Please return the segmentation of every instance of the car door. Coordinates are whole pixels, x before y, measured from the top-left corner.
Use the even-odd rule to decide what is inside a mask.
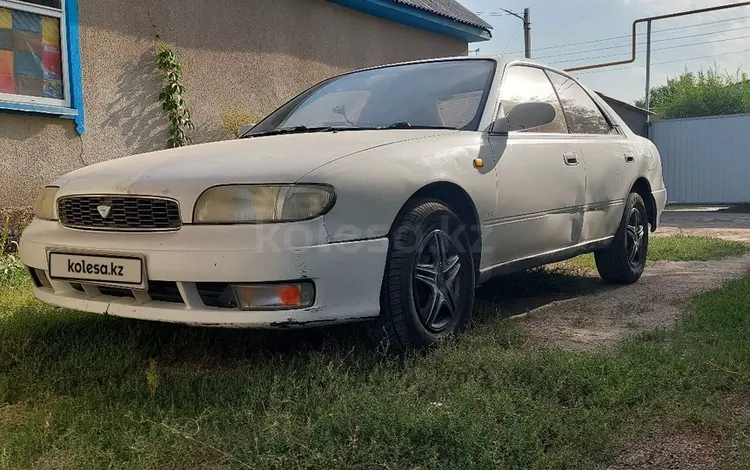
[[[501,86],[501,115],[507,115],[516,104],[527,102],[545,102],[553,105],[558,113],[555,120],[549,124],[541,127],[509,132],[505,135],[490,135],[489,140],[496,162],[498,204],[495,219],[487,222],[484,229],[493,244],[496,265],[517,260],[575,245],[580,241],[585,193],[586,164],[580,153],[578,140],[569,134],[560,103],[550,81],[542,68],[524,65],[512,65],[506,71]]]
[[[627,137],[611,123],[589,93],[572,78],[556,72],[549,71],[549,76],[561,100],[571,134],[579,140],[583,157],[586,162],[587,177],[585,206],[582,235],[582,241],[593,241],[612,236],[616,231],[624,209],[625,199],[634,180],[636,155],[634,147]]]

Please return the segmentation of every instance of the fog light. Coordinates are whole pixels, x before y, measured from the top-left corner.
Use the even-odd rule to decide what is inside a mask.
[[[232,287],[237,303],[242,310],[260,310],[293,309],[306,308],[313,305],[315,296],[315,290],[312,283],[294,283],[292,284],[268,284],[234,285]]]

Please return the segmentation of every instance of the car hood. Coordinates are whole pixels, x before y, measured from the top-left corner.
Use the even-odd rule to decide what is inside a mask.
[[[193,201],[207,188],[216,185],[238,183],[293,183],[309,172],[334,160],[374,148],[414,139],[420,139],[456,131],[436,130],[376,130],[282,135],[250,138],[196,145],[115,159],[79,169],[58,179],[55,184],[61,187],[58,196],[77,194],[125,194],[161,196],[174,198],[182,202]]]

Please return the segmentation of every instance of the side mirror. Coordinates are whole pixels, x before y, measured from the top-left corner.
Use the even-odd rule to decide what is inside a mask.
[[[491,132],[498,134],[506,134],[511,131],[530,129],[546,125],[554,121],[556,114],[556,110],[551,104],[542,102],[528,102],[516,105],[507,116],[496,120],[491,127]]]
[[[239,136],[243,136],[244,135],[255,127],[256,123],[250,123],[244,125],[240,127],[239,132]]]

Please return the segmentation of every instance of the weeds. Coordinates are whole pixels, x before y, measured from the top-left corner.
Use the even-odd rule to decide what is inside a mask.
[[[3,231],[0,235],[0,286],[13,285],[19,284],[24,277],[24,268],[17,256],[8,253],[10,246],[16,242],[9,242],[10,230],[10,217],[6,217],[3,227]]]
[[[0,257],[6,253],[8,246],[8,239],[10,235],[10,218],[11,217],[7,216],[3,225],[3,230],[1,235],[0,233]]]
[[[259,122],[262,117],[257,114],[250,113],[237,108],[233,108],[228,110],[227,110],[221,114],[221,122],[222,120],[221,131],[225,139],[226,138],[236,138],[240,137],[241,128],[246,125]]]
[[[163,74],[163,82],[159,97],[163,111],[167,114],[169,137],[166,148],[177,148],[192,144],[189,132],[195,129],[190,110],[185,101],[185,87],[182,80],[183,68],[174,50],[164,42],[159,41],[157,45],[156,68]]]

